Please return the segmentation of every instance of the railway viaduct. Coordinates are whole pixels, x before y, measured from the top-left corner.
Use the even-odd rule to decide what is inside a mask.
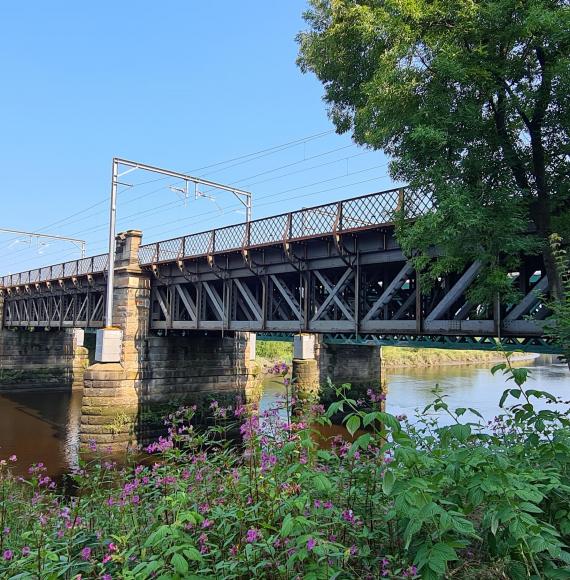
[[[463,272],[443,277],[435,287],[423,293],[417,273],[401,251],[394,233],[394,214],[401,211],[408,220],[433,210],[431,199],[416,197],[404,189],[394,189],[142,246],[142,231],[132,230],[117,235],[113,293],[113,328],[104,329],[108,260],[105,254],[0,277],[0,387],[67,384],[83,390],[81,439],[84,446],[91,440],[121,448],[133,437],[145,408],[192,398],[251,396],[256,336],[295,340],[294,374],[301,389],[311,392],[328,377],[334,382],[378,386],[380,382],[380,348],[383,344],[460,348],[525,350],[535,352],[557,352],[554,346],[542,335],[548,310],[540,299],[549,286],[540,256],[525,256],[520,271],[512,272],[512,282],[522,298],[516,303],[475,304],[469,300],[469,289],[481,272],[481,263],[473,262]],[[96,348],[84,348],[95,332],[99,334]]]

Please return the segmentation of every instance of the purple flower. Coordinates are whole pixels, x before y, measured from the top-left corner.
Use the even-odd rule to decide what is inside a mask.
[[[24,546],[22,549],[22,555],[24,556],[28,556],[30,553],[30,547],[28,546]]]
[[[312,537],[307,540],[307,549],[308,551],[312,551],[314,548],[316,544],[316,542]]]
[[[246,537],[246,541],[249,543],[253,543],[257,541],[260,537],[259,531],[258,530],[254,528],[250,528],[247,533]]]
[[[13,554],[12,550],[8,549],[3,552],[3,556],[4,560],[8,561],[12,559],[13,558]]]
[[[350,523],[354,523],[355,521],[354,515],[352,509],[348,509],[343,511],[341,515],[344,520]]]
[[[14,454],[9,457],[9,461],[14,462],[18,461],[17,460],[17,456]]]
[[[92,550],[91,549],[90,547],[84,547],[81,551],[81,555],[82,559],[86,561],[90,559]]]

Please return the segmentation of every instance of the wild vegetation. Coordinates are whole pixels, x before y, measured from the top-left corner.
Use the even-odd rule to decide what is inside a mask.
[[[491,363],[501,361],[504,355],[500,352],[489,351],[421,348],[385,346],[382,350],[382,366],[387,367],[419,367],[455,364],[482,363]],[[291,363],[293,356],[293,345],[289,342],[259,340],[256,347],[257,360],[267,368],[271,368],[275,362],[280,361]],[[528,360],[534,356],[520,353],[514,356],[512,360]]]
[[[18,458],[12,456],[0,461],[0,577],[5,578],[129,578],[309,578],[568,578],[570,527],[570,410],[547,393],[524,388],[527,370],[498,364],[494,372],[506,372],[513,383],[500,400],[505,413],[486,424],[475,409],[450,409],[441,393],[420,414],[417,424],[383,412],[383,396],[370,390],[364,400],[351,400],[348,385],[336,389],[340,399],[325,412],[317,403],[300,408],[283,363],[272,370],[285,381],[287,395],[271,410],[261,414],[254,406],[210,404],[214,424],[203,430],[193,426],[193,408],[182,408],[167,417],[168,434],[146,448],[148,459],[119,466],[102,449],[91,448],[97,458],[73,471],[74,491],[65,495],[40,464],[31,466],[27,478],[15,478],[10,471]],[[342,412],[350,439],[335,438],[327,446],[317,445],[312,427]],[[446,413],[452,420],[451,426],[439,426],[430,412]],[[227,436],[239,425],[239,444]]]

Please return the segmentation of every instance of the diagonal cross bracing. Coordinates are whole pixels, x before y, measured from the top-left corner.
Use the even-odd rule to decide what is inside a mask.
[[[284,284],[280,281],[278,277],[272,274],[270,277],[273,282],[275,286],[284,298],[291,309],[295,317],[300,321],[302,320],[302,314],[301,309],[299,303],[294,296]]]
[[[175,287],[178,294],[184,306],[192,321],[196,321],[197,317],[197,312],[196,305],[186,287],[176,283]]]
[[[440,318],[457,300],[465,291],[477,276],[482,267],[482,263],[478,260],[473,263],[454,285],[445,295],[439,303],[435,306],[431,312],[426,318],[426,322],[431,322]]]
[[[371,307],[367,314],[363,317],[363,322],[370,321],[376,314],[379,310],[388,304],[396,293],[402,286],[409,277],[413,271],[413,266],[406,262],[403,267],[377,300]]]
[[[354,317],[342,300],[337,296],[340,292],[351,279],[355,273],[348,267],[334,287],[327,277],[317,270],[314,273],[315,275],[323,285],[328,294],[327,298],[323,302],[315,314],[312,318],[312,321],[316,321],[326,311],[333,301],[338,305],[348,320],[354,321]]]
[[[511,322],[520,318],[530,310],[540,299],[540,293],[545,292],[548,287],[548,280],[547,275],[543,276],[518,304],[505,316],[504,322],[506,323]]]

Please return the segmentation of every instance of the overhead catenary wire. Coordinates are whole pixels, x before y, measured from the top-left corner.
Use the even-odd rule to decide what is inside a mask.
[[[289,199],[299,199],[326,192],[333,191],[349,186],[358,185],[378,180],[389,176],[387,173],[373,177],[348,184],[343,184],[332,188],[328,188],[313,192],[300,194]],[[259,204],[261,206],[269,206],[277,202],[272,201]],[[209,214],[217,212],[211,211],[209,212],[205,212],[194,217],[202,217]],[[102,244],[94,248],[100,248],[102,253],[104,250],[106,245]],[[180,235],[191,235],[194,233],[201,233],[201,231],[196,232],[186,232]],[[158,239],[147,243],[154,244],[163,240]],[[200,223],[201,224],[210,220],[201,220]],[[183,220],[175,220],[175,222],[169,222],[170,224],[179,221],[185,221]],[[272,216],[268,216],[265,218],[258,218],[261,219],[268,219]],[[181,236],[169,236],[174,238]],[[194,223],[187,225],[196,225]],[[229,226],[220,226],[224,228]],[[154,229],[153,227],[148,229]],[[240,207],[236,205],[235,207]]]
[[[289,199],[298,199],[320,194],[370,182],[389,177],[387,173],[367,179],[343,184],[334,187],[322,189],[317,191],[305,193],[295,196],[289,197]],[[288,191],[298,190],[324,183],[341,179],[347,176],[341,176],[294,188],[271,194],[260,196],[260,199],[269,199],[282,194]],[[161,226],[168,225],[170,229],[173,224],[188,221],[187,217],[174,220],[170,220],[161,224],[149,227],[144,231],[152,231]],[[94,256],[104,252],[105,245],[103,241],[99,245],[95,244],[92,247]],[[218,214],[218,210],[212,210],[193,215],[194,218],[208,216],[206,215]],[[258,207],[267,207],[279,202],[279,199],[258,204]],[[384,167],[389,163],[385,163],[368,169],[354,172],[351,174],[358,174],[371,169]],[[56,252],[42,254],[46,257],[50,255],[62,255],[58,252]],[[104,225],[96,230],[105,230],[107,226]],[[195,225],[196,222],[186,224],[188,226]],[[227,209],[231,209],[240,207],[236,205]],[[162,230],[166,233],[170,233],[170,230]],[[19,262],[12,262],[8,265],[16,264]],[[154,243],[161,240],[156,240],[148,243]],[[203,224],[205,220],[200,220],[200,224]],[[176,237],[176,235],[171,235],[168,237]],[[162,231],[156,234],[158,237]],[[194,232],[185,232],[189,234]]]
[[[331,165],[370,153],[372,151],[364,151],[353,155],[336,159],[331,161],[287,173],[274,177],[252,183],[251,185],[255,185],[288,177],[296,174]],[[231,182],[232,185],[286,168],[345,149],[354,146],[354,143],[349,145],[337,148],[323,152],[319,154],[308,157],[303,160],[284,165]],[[142,215],[163,213],[164,210],[178,205],[180,200],[174,200],[157,206],[131,214],[125,216],[121,216],[121,220],[128,219],[132,217],[138,217]],[[129,205],[153,194],[167,189],[169,185],[165,185],[139,196],[133,200],[125,201],[122,205]],[[78,223],[99,214],[108,214],[107,209],[102,210],[70,223]],[[106,228],[106,224],[96,228],[90,228],[90,232],[99,231]],[[121,194],[129,191],[129,188],[125,188],[119,192]],[[76,215],[83,213],[85,209],[75,214]],[[106,202],[100,202],[92,207],[102,204]],[[14,253],[22,253],[26,250],[22,250]]]
[[[367,179],[340,185],[335,187],[322,189],[314,192],[305,193],[295,196],[290,197],[289,199],[298,199],[307,197],[352,186],[370,182],[389,177],[389,174],[383,174]],[[161,227],[167,224],[170,228],[175,223],[186,222],[188,218],[182,218],[177,220],[171,220],[168,222],[147,228],[147,231],[155,230],[157,227]],[[202,213],[192,216],[196,218],[218,213],[214,210]],[[258,205],[261,207],[271,206],[279,201],[267,201]],[[278,194],[271,194],[262,197],[265,199],[273,197]],[[309,185],[326,182],[331,180],[324,180],[322,182],[318,182]],[[209,220],[200,220],[201,224]],[[374,168],[382,167],[384,165],[380,165]],[[240,206],[234,205],[236,206],[230,206],[236,208]],[[187,225],[194,225],[194,222]],[[303,188],[293,188],[298,190]],[[169,230],[164,230],[165,232],[169,232]],[[355,172],[356,173],[360,173],[363,171]],[[336,180],[339,178],[333,179]]]
[[[331,129],[313,134],[280,144],[266,148],[253,152],[203,166],[191,169],[185,173],[197,172],[242,160],[248,162],[255,159],[259,156],[264,157],[271,154],[278,153],[289,148],[324,137],[335,132]],[[76,216],[81,214],[94,208],[108,203],[108,195],[103,199],[95,203],[68,216],[59,219],[45,226],[35,228],[35,231],[42,232],[48,228],[61,224]],[[137,184],[133,184],[131,189],[145,184],[168,179],[168,177],[162,177]],[[241,164],[237,163],[231,167]]]
[[[277,197],[284,194],[339,180],[351,175],[357,175],[375,169],[384,167],[388,164],[387,162],[372,167],[352,172],[346,175],[340,176],[318,181],[300,186],[265,195],[259,196],[258,199],[268,199]],[[384,178],[388,176],[386,174],[369,179],[352,183],[344,184],[334,188],[325,189],[314,192],[305,193],[298,196],[289,197],[289,199],[296,199],[310,196],[360,184]],[[166,225],[171,226],[175,223],[185,222],[189,219],[185,217],[148,227],[145,231],[152,231],[159,227]],[[152,208],[124,216],[120,219],[125,220],[155,211],[157,208]],[[192,217],[201,217],[206,215],[219,214],[218,210],[211,210],[200,214],[196,214]],[[258,208],[272,205],[279,202],[279,200],[257,204]],[[106,230],[107,225],[105,224],[97,228],[91,228],[91,232]],[[57,252],[53,252],[43,254],[44,256],[55,255]],[[238,208],[240,206],[230,206],[228,209]],[[8,266],[18,263],[16,262],[10,262]],[[79,234],[82,230],[74,233]],[[94,244],[93,248],[98,247]]]
[[[257,177],[277,172],[309,161],[313,159],[319,158],[356,146],[352,144],[332,149],[301,159],[243,177],[231,182],[232,185],[237,183],[250,182]],[[259,180],[251,183],[253,185],[284,179],[291,175],[302,173],[326,166],[346,161],[348,167],[348,160],[373,151],[365,151],[342,157],[296,170],[283,173],[263,180]],[[332,130],[296,140],[282,146],[277,146],[224,161],[204,166],[205,168],[220,166],[235,160],[248,160],[260,153],[283,150],[285,146],[292,146],[332,133]],[[256,195],[256,200],[268,199],[272,197],[277,197],[286,193],[333,181],[376,168],[382,165],[377,165],[358,171],[348,172],[342,175],[300,186],[283,190],[266,195]],[[100,213],[108,213],[104,210],[86,215],[82,215],[106,203],[108,200],[102,200],[55,222],[53,224],[67,223],[66,227],[94,217]],[[150,208],[120,216],[120,222],[143,215],[163,213],[178,205],[179,199]],[[145,232],[175,223],[188,222],[188,216],[177,220],[172,220],[145,228]],[[142,196],[138,196],[134,199],[123,201],[124,205],[136,203],[142,198],[168,187],[168,184],[156,189],[151,192],[145,192]],[[220,214],[216,209],[211,211],[194,214],[190,219],[204,215],[216,216]],[[89,227],[90,233],[106,230],[106,224],[102,222],[99,227]],[[144,184],[140,183],[122,191],[128,195],[134,188]],[[279,202],[277,201],[260,204],[256,203],[256,207],[264,207]],[[42,257],[53,255],[61,255],[60,252],[43,252]],[[97,242],[90,242],[90,247],[97,247]],[[349,187],[353,184],[347,183],[341,187]],[[84,228],[75,233],[84,233]],[[20,250],[14,253],[22,253],[27,250]],[[234,206],[229,206],[228,211],[233,210]],[[152,181],[162,181],[163,177]],[[320,192],[315,192],[307,195],[315,195]],[[320,190],[324,192],[328,190]]]

